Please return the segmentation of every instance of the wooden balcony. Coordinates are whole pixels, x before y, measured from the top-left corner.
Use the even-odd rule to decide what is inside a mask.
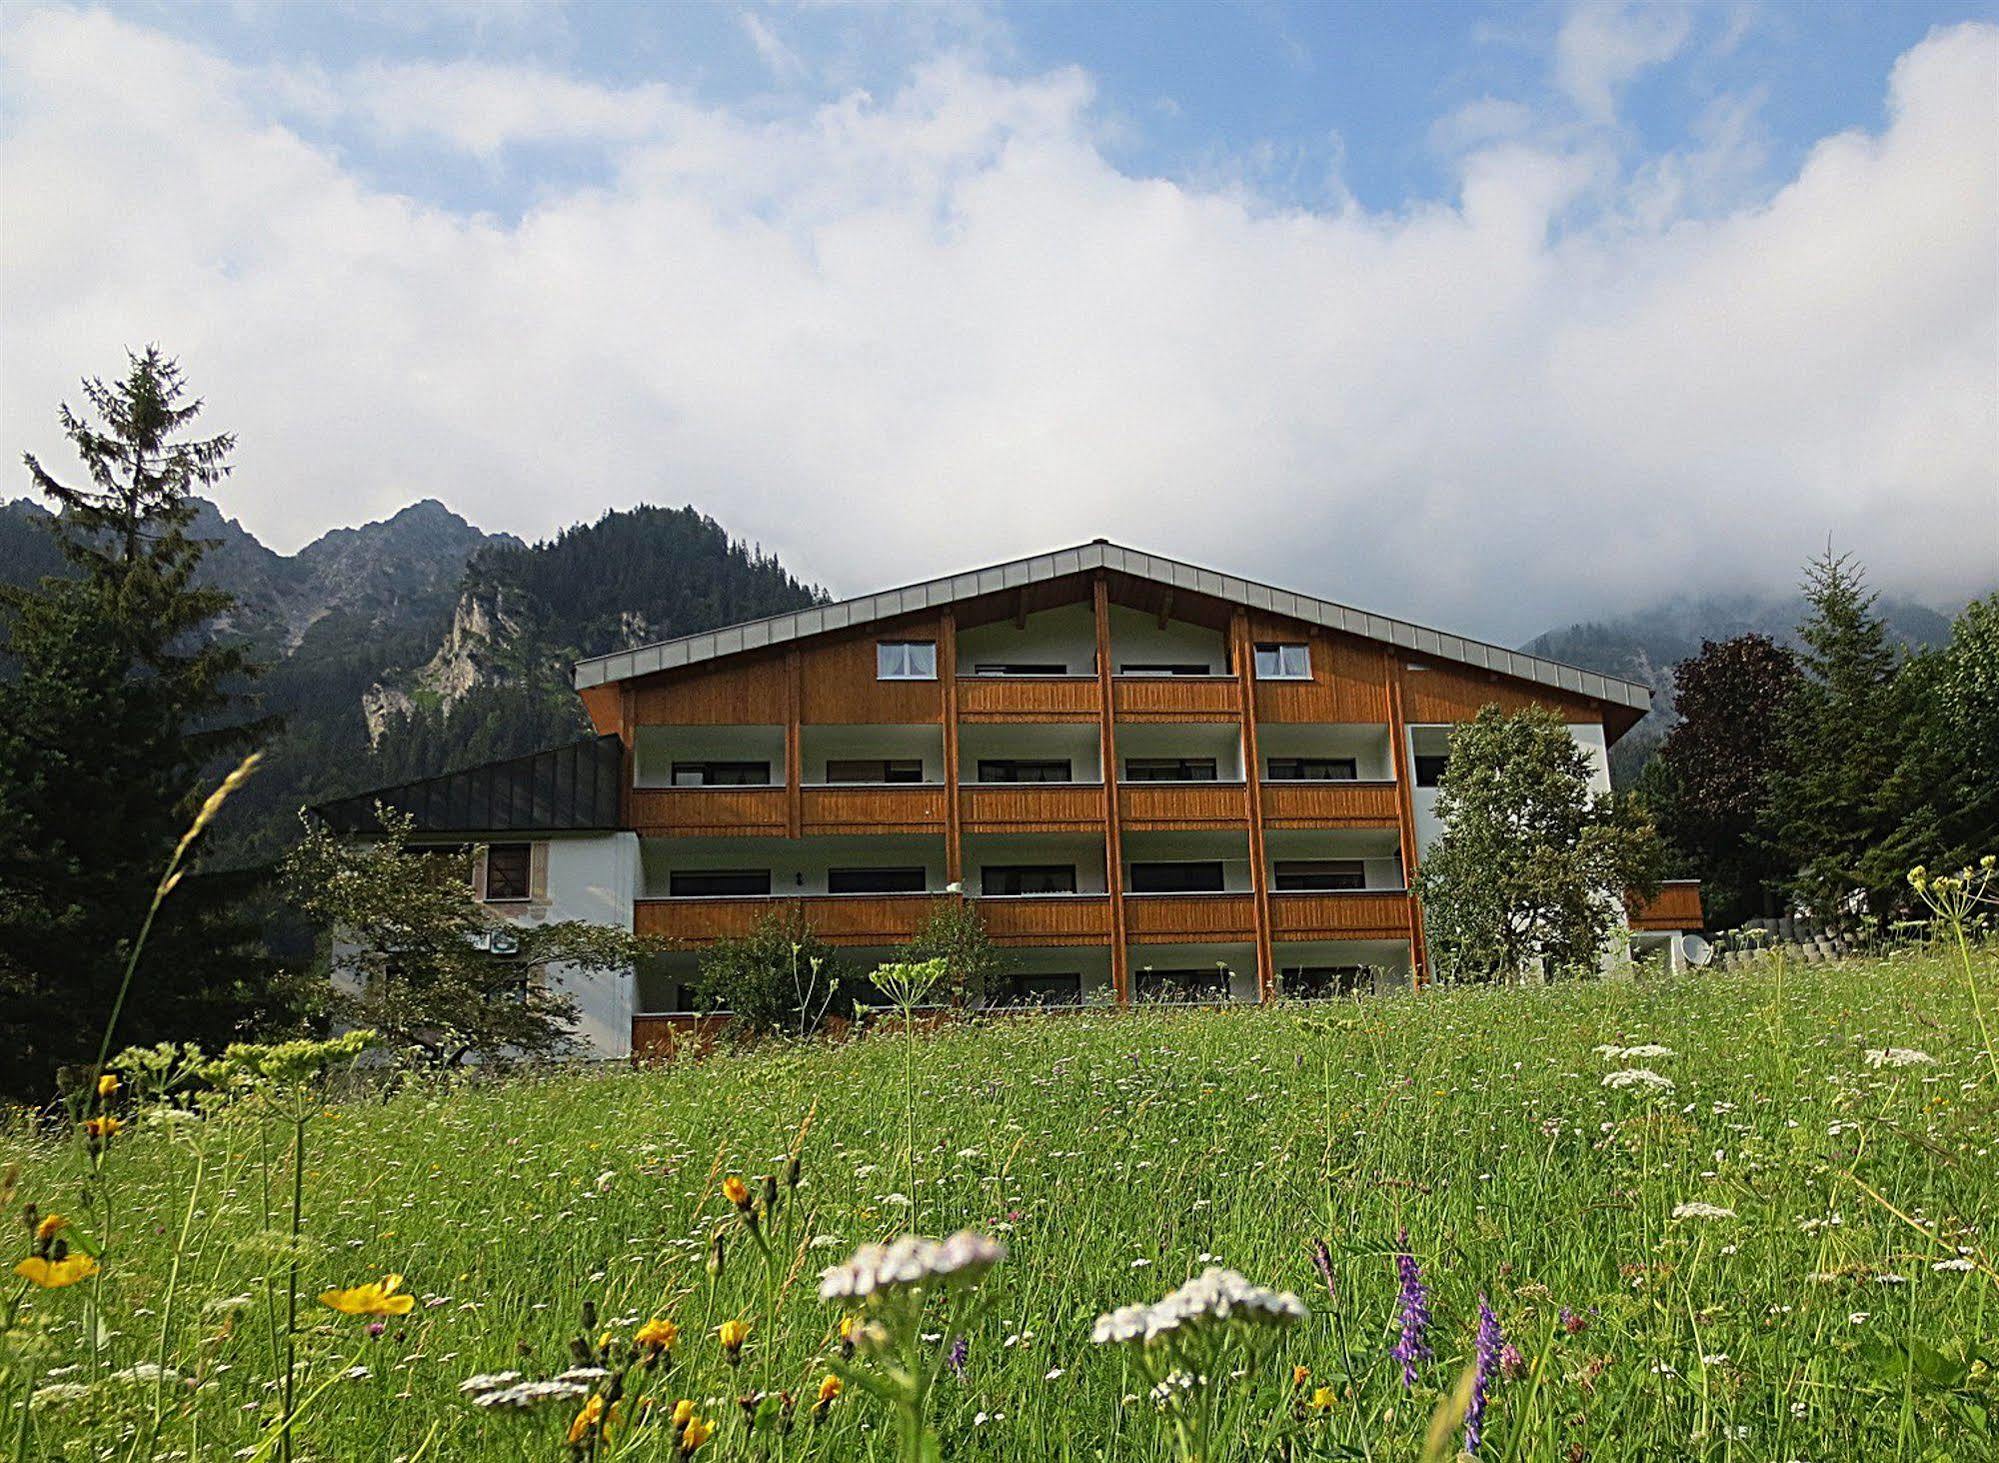
[[[1398,824],[1397,785],[1391,781],[1265,781],[1260,789],[1265,827],[1285,829],[1395,828]]]
[[[1252,893],[1233,893],[1128,895],[1125,900],[1125,921],[1128,938],[1133,943],[1179,943],[1248,942],[1254,938],[1255,910]]]
[[[699,1055],[712,1046],[717,1035],[731,1018],[725,1014],[671,1013],[660,1014],[633,1014],[631,1021],[631,1059],[636,1062],[671,1059],[679,1055]]]
[[[966,833],[1094,832],[1102,830],[1104,813],[1102,784],[1019,783],[1015,784],[965,784],[961,786],[960,822]]]
[[[1165,783],[1129,782],[1119,784],[1120,814],[1123,828],[1133,831],[1218,828],[1246,829],[1248,819],[1245,786],[1242,782],[1182,782]]]
[[[1240,714],[1240,682],[1232,676],[1118,676],[1113,679],[1114,710],[1118,720],[1136,721],[1221,722],[1236,720]]]
[[[835,785],[808,785],[801,789],[801,823],[806,835],[942,833],[945,827],[947,791],[942,784],[843,784]]]
[[[1643,931],[1697,931],[1705,926],[1698,880],[1666,881],[1653,901],[1643,901],[1627,896],[1626,902],[1631,928]]]
[[[1269,897],[1273,941],[1281,942],[1340,940],[1408,940],[1411,933],[1409,896],[1401,891],[1358,890],[1330,892],[1272,892]]]
[[[974,904],[990,938],[998,945],[1108,945],[1111,935],[1110,901],[1107,895],[1066,895],[1001,896],[980,898]]]
[[[1099,716],[1098,682],[1094,676],[959,676],[956,682],[960,722],[1009,723],[1052,722],[1094,722]]]
[[[631,825],[641,836],[660,837],[763,835],[783,835],[787,828],[787,790],[782,787],[662,787],[631,790]]]
[[[926,894],[765,896],[647,899],[634,901],[634,921],[636,933],[663,937],[681,946],[702,946],[724,938],[743,936],[769,914],[801,909],[811,928],[830,944],[863,946],[903,944],[919,932],[936,902],[945,896]]]

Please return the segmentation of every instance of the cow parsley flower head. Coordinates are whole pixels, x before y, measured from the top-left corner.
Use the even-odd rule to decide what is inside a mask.
[[[863,1244],[848,1261],[823,1271],[819,1293],[824,1300],[860,1300],[893,1289],[972,1284],[1005,1257],[1005,1248],[998,1241],[971,1231],[962,1231],[942,1241],[906,1235],[887,1245]]]
[[[1920,1050],[1893,1046],[1882,1049],[1871,1049],[1865,1052],[1863,1059],[1867,1065],[1875,1069],[1890,1068],[1902,1068],[1921,1065],[1936,1065],[1936,1058]]]
[[[1702,1220],[1714,1220],[1736,1218],[1735,1210],[1701,1201],[1690,1201],[1674,1206],[1671,1217],[1675,1220],[1697,1219]]]
[[[1675,1057],[1677,1053],[1670,1047],[1656,1043],[1647,1043],[1623,1048],[1619,1055],[1626,1060],[1635,1059],[1646,1060],[1667,1059]]]
[[[1625,1068],[1606,1074],[1602,1081],[1603,1086],[1621,1090],[1633,1089],[1663,1093],[1674,1091],[1675,1085],[1672,1080],[1647,1068]]]

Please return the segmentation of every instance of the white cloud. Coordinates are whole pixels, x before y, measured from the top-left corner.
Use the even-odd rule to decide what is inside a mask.
[[[66,462],[51,419],[80,374],[114,372],[125,344],[161,341],[242,441],[224,506],[279,546],[433,493],[485,525],[534,535],[625,502],[690,500],[846,593],[1100,534],[1498,639],[1679,588],[1779,581],[1828,534],[1862,552],[1878,582],[1944,599],[1993,580],[1999,437],[1993,26],[1938,31],[1895,68],[1883,130],[1826,138],[1784,187],[1744,198],[1739,168],[1621,174],[1611,153],[1496,112],[1463,133],[1460,199],[1392,214],[1279,207],[1246,182],[1215,190],[1121,173],[1106,157],[1089,79],[1074,70],[1010,81],[964,59],[930,64],[898,91],[779,119],[702,106],[662,88],[615,90],[527,68],[381,66],[317,77],[252,72],[103,13],[42,12],[11,26],[5,64],[8,214],[0,286],[0,461],[29,449]],[[333,120],[487,156],[521,141],[600,145],[610,165],[593,184],[548,189],[516,222],[463,214],[383,189],[313,129]],[[1730,158],[1753,129],[1720,115],[1706,151]]]
[[[1618,92],[1645,69],[1672,59],[1687,41],[1691,19],[1685,5],[1666,0],[1577,0],[1558,31],[1555,47],[1555,77],[1558,85],[1592,122],[1607,123],[1614,119]]]

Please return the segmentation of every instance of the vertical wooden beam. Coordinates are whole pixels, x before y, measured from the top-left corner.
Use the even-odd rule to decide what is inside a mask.
[[[963,878],[960,795],[959,791],[958,694],[956,671],[956,631],[955,612],[947,608],[943,614],[939,629],[938,650],[940,689],[940,715],[942,732],[945,787],[946,861],[946,883],[960,882]]]
[[[802,835],[802,655],[794,647],[785,653],[785,702],[786,820],[787,838],[795,840]]]
[[[1242,753],[1245,761],[1246,802],[1255,924],[1255,952],[1259,1001],[1268,1002],[1275,995],[1276,978],[1271,930],[1272,926],[1269,897],[1270,871],[1268,866],[1261,799],[1262,767],[1258,744],[1253,650],[1246,609],[1236,608],[1231,619],[1232,654],[1236,664],[1240,696]]]
[[[1104,819],[1107,875],[1111,920],[1111,974],[1116,998],[1122,1006],[1131,1000],[1123,887],[1121,826],[1115,746],[1114,703],[1107,576],[1099,569],[1093,578],[1093,606],[1100,715],[1100,759],[1104,796]]]
[[[1392,647],[1383,653],[1385,689],[1391,741],[1391,761],[1395,779],[1400,847],[1403,868],[1412,963],[1412,983],[1419,990],[1428,983],[1427,962],[1420,908],[1414,890],[1418,858],[1418,842],[1414,818],[1413,794],[1415,790],[1404,707],[1402,658]]]

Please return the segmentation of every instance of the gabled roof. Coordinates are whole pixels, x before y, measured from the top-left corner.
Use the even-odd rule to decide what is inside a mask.
[[[855,598],[576,662],[573,681],[578,690],[695,664],[928,609],[938,609],[980,596],[1103,569],[1397,646],[1415,654],[1474,667],[1645,712],[1650,710],[1650,691],[1646,686],[1121,546],[1102,540]]]
[[[334,832],[362,834],[379,831],[376,803],[415,818],[415,833],[481,834],[615,830],[619,825],[619,797],[623,771],[623,749],[619,736],[590,737],[564,746],[356,794],[313,807],[309,811]]]

